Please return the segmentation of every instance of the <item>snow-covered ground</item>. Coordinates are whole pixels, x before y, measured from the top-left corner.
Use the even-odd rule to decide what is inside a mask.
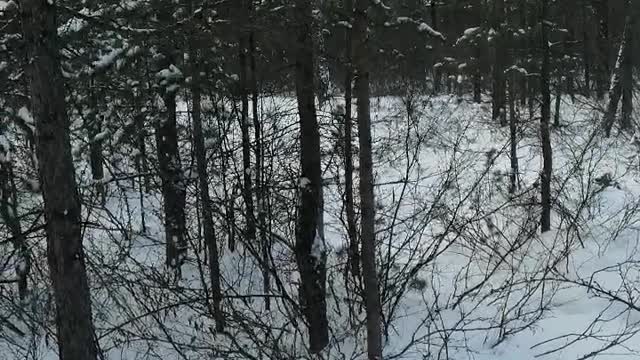
[[[490,105],[442,97],[380,98],[372,99],[377,207],[377,235],[385,327],[385,358],[416,359],[601,359],[637,359],[639,355],[640,298],[639,212],[638,147],[625,137],[606,139],[599,133],[598,114],[585,98],[562,103],[562,127],[553,130],[554,170],[553,186],[554,196],[553,231],[539,235],[538,177],[541,161],[537,120],[521,114],[518,154],[520,170],[518,191],[509,195],[509,130],[492,123]],[[118,180],[113,172],[106,206],[84,206],[87,226],[85,237],[94,301],[93,309],[99,342],[108,359],[307,359],[305,326],[297,313],[297,275],[292,251],[297,184],[296,106],[294,98],[267,98],[261,102],[270,166],[269,178],[273,199],[273,264],[279,281],[272,281],[271,310],[265,309],[260,266],[251,256],[257,249],[241,242],[233,253],[226,248],[228,230],[225,210],[216,200],[224,198],[222,179],[234,180],[241,168],[238,131],[232,129],[226,149],[237,154],[234,164],[222,164],[214,154],[211,158],[211,190],[214,197],[228,332],[216,335],[209,305],[208,278],[203,245],[198,240],[198,215],[194,196],[196,181],[190,181],[188,214],[190,257],[180,282],[174,282],[164,268],[163,228],[159,219],[162,202],[157,193],[144,194],[143,200],[130,179]],[[334,98],[319,114],[322,126],[325,188],[325,233],[329,255],[328,287],[331,334],[330,344],[320,359],[365,359],[364,312],[360,306],[349,307],[355,298],[344,278],[346,240],[342,200],[344,172],[339,148],[340,120],[332,112],[341,101]],[[39,259],[31,296],[21,312],[9,305],[13,288],[1,287],[0,316],[20,326],[26,336],[13,336],[0,325],[0,358],[56,359],[52,332],[53,315],[44,278],[47,265]],[[130,148],[112,148],[121,169],[133,168]],[[91,191],[85,162],[77,161],[83,192]],[[185,140],[183,166],[190,167],[189,146]],[[41,242],[32,249],[45,260]],[[243,231],[238,209],[235,232]]]

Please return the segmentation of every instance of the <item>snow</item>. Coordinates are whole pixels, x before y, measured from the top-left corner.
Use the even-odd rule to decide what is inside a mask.
[[[465,97],[460,103],[455,96],[422,97],[415,101],[415,123],[406,120],[403,99],[390,97],[372,98],[374,158],[376,182],[378,261],[391,259],[394,266],[380,271],[380,279],[385,282],[383,310],[392,323],[385,338],[385,358],[480,360],[578,359],[607,346],[613,341],[622,341],[595,359],[636,360],[639,349],[640,313],[635,307],[640,285],[640,211],[640,176],[637,146],[623,139],[591,140],[590,133],[599,126],[590,107],[579,97],[575,105],[563,102],[560,110],[567,125],[553,133],[556,205],[580,220],[572,228],[570,218],[554,210],[553,231],[541,235],[536,231],[539,208],[529,205],[539,196],[535,186],[541,165],[537,123],[524,123],[518,148],[521,187],[514,197],[506,192],[509,168],[508,131],[492,124],[488,97],[477,105]],[[285,219],[274,218],[273,233],[277,235],[272,254],[282,288],[274,286],[271,311],[265,312],[263,298],[244,299],[262,291],[260,266],[242,242],[233,254],[222,245],[226,240],[223,232],[218,233],[225,312],[271,328],[248,332],[231,317],[227,335],[215,334],[203,293],[209,279],[202,280],[196,256],[190,249],[183,271],[184,279],[173,285],[162,270],[164,246],[167,240],[160,215],[163,202],[156,190],[143,194],[144,205],[140,205],[140,193],[121,180],[122,189],[109,196],[104,208],[83,206],[83,221],[103,226],[87,226],[85,236],[98,338],[108,360],[208,358],[239,358],[313,358],[306,352],[304,324],[298,327],[291,321],[288,302],[279,298],[282,293],[295,300],[299,281],[292,254],[294,226]],[[330,273],[328,306],[332,340],[322,356],[326,360],[364,359],[365,331],[349,319],[343,272],[344,259],[337,254],[345,241],[341,182],[324,185],[324,233],[316,232],[311,252],[314,257],[326,256]],[[297,183],[304,189],[312,182],[299,174],[297,153],[286,146],[296,141],[297,131],[279,132],[268,122],[264,133],[282,135],[275,174],[269,179],[278,198],[295,199],[296,187],[276,185]],[[12,339],[18,346],[0,340],[0,351],[36,344],[38,359],[57,358],[54,343],[39,336]],[[287,128],[297,123],[295,100],[284,96],[264,100],[269,112],[280,115]],[[198,234],[192,184],[188,183],[188,234]],[[323,178],[341,178],[344,170],[340,162],[325,160]],[[211,174],[211,195],[222,196],[221,175],[233,179],[238,173]],[[335,148],[335,140],[324,126],[323,154]],[[83,185],[90,184],[85,162],[78,162],[78,181]],[[46,292],[47,276],[32,274],[38,282],[34,296]],[[617,186],[602,187],[593,180],[608,173]],[[234,132],[228,149],[238,155],[239,135]],[[216,209],[216,228],[223,227],[224,209]],[[235,191],[232,199],[239,210],[243,199]],[[142,210],[146,215],[146,233],[140,232]],[[393,293],[406,289],[395,307]],[[189,141],[183,141],[185,158],[190,157]],[[0,319],[10,314],[11,309],[0,308]],[[41,254],[43,244],[34,244],[32,251]],[[355,321],[361,321],[365,314],[356,309]],[[287,212],[290,202],[275,203]],[[134,153],[123,141],[122,151]],[[244,220],[236,213],[240,229]],[[249,355],[238,355],[238,347]]]
[[[463,33],[465,36],[469,37],[476,34],[480,29],[480,27],[470,27],[472,28],[465,29]]]
[[[93,142],[101,142],[108,138],[108,137],[110,133],[108,130],[105,130],[95,135],[93,139]]]
[[[99,59],[93,62],[94,71],[103,70],[109,67],[115,63],[119,56],[124,53],[125,49],[121,48],[116,48],[105,54],[99,57]]]
[[[69,35],[67,34],[79,32],[85,28],[89,24],[85,20],[73,17],[73,18],[69,19],[66,23],[58,27],[57,31],[60,36]]]
[[[11,149],[9,141],[6,136],[0,133],[0,163],[9,162],[11,161]]]
[[[309,178],[305,177],[301,177],[299,181],[299,188],[304,189],[308,187],[311,183],[311,181]]]
[[[125,129],[124,127],[119,127],[113,135],[112,140],[113,143],[116,144],[120,143],[121,140],[123,135],[124,135]]]
[[[23,274],[25,273],[27,268],[27,264],[25,260],[24,259],[20,259],[17,264],[16,267],[16,272],[19,274]]]
[[[205,148],[210,149],[212,149],[216,147],[218,143],[218,140],[215,138],[208,138],[204,140],[204,144]]]
[[[35,123],[34,119],[29,110],[25,107],[21,107],[18,111],[17,116],[21,119],[27,124],[35,124]]]
[[[440,38],[442,41],[446,41],[446,37],[441,33],[435,30],[430,26],[423,22],[418,25],[418,31],[421,32],[425,32],[430,35],[434,37]]]
[[[310,253],[312,257],[318,260],[322,259],[325,256],[326,252],[326,245],[324,240],[320,234],[321,233],[317,230],[316,230],[313,243],[311,249],[311,253]]]

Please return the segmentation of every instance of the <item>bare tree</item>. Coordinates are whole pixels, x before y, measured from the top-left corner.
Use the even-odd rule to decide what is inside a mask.
[[[198,187],[200,200],[202,225],[204,240],[208,253],[209,276],[211,284],[212,300],[212,305],[217,332],[223,331],[225,324],[225,319],[221,308],[222,296],[220,276],[219,256],[214,227],[213,216],[209,191],[209,177],[208,173],[206,151],[202,126],[201,101],[202,97],[200,75],[201,68],[200,63],[200,57],[198,52],[199,42],[197,38],[198,30],[195,25],[191,30],[190,39],[191,82],[192,112],[194,153],[195,153],[198,178]],[[190,0],[188,4],[191,11],[193,4]]]
[[[609,92],[609,101],[604,116],[603,123],[606,136],[609,136],[615,122],[620,101],[622,98],[622,114],[620,122],[620,127],[625,130],[631,129],[631,115],[633,108],[632,100],[633,94],[633,54],[632,50],[633,46],[633,27],[632,27],[634,16],[629,15],[626,17],[623,37],[620,46],[615,67],[611,77]],[[626,8],[630,9],[628,1]]]
[[[90,293],[86,271],[81,229],[81,206],[75,179],[75,173],[72,159],[69,132],[69,122],[66,111],[64,84],[61,71],[57,39],[56,4],[45,0],[26,0],[21,2],[21,17],[24,40],[29,60],[28,71],[33,115],[35,119],[37,156],[45,206],[48,263],[55,297],[57,333],[60,359],[65,360],[92,360],[97,358],[98,350],[93,326]]]
[[[347,226],[347,234],[349,241],[349,264],[352,275],[356,280],[360,280],[360,252],[359,247],[353,195],[353,177],[354,167],[353,162],[352,129],[353,125],[352,116],[352,97],[353,69],[351,49],[352,45],[352,32],[350,26],[345,26],[345,35],[346,46],[344,54],[346,70],[344,87],[345,87],[344,140],[345,181],[345,206]],[[351,24],[353,16],[353,0],[345,0],[343,4],[344,13],[348,23]]]
[[[502,126],[507,125],[506,118],[505,105],[506,91],[505,86],[506,82],[504,73],[506,60],[505,35],[502,23],[504,20],[504,0],[497,0],[493,2],[492,19],[492,26],[495,33],[494,42],[495,62],[493,68],[493,85],[492,104],[493,120],[499,120]]]
[[[296,33],[296,49],[295,80],[301,136],[301,160],[300,195],[295,251],[296,259],[301,276],[300,293],[300,300],[303,311],[309,325],[309,339],[311,353],[319,353],[328,343],[328,323],[326,305],[326,255],[323,230],[323,210],[320,136],[316,114],[314,90],[314,68],[312,28],[312,5],[310,0],[297,0],[294,5]]]
[[[551,99],[549,78],[550,66],[550,52],[548,40],[548,27],[546,22],[548,7],[548,0],[543,0],[541,12],[542,40],[542,49],[543,55],[541,71],[541,90],[542,94],[541,115],[540,127],[543,157],[543,168],[541,176],[541,201],[542,205],[541,226],[542,232],[549,231],[551,226],[551,187],[552,165],[552,150],[550,136],[550,119]]]
[[[248,55],[250,46],[249,42],[250,34],[247,28],[250,24],[249,12],[250,0],[238,0],[237,9],[240,15],[239,28],[239,56],[240,74],[239,78],[240,82],[241,110],[240,125],[242,137],[242,148],[243,182],[242,195],[246,209],[246,229],[245,231],[246,241],[251,242],[256,238],[256,231],[253,196],[254,189],[252,183],[250,126],[249,111],[250,80],[248,72],[249,68],[249,62]]]
[[[372,152],[372,141],[370,111],[370,100],[369,77],[370,73],[368,35],[368,0],[356,0],[353,34],[353,55],[356,71],[356,84],[355,88],[357,99],[359,142],[360,151],[359,156],[360,165],[359,169],[360,183],[361,219],[361,229],[362,273],[364,285],[364,293],[367,323],[367,352],[370,360],[382,360],[381,310],[376,263],[375,216],[374,186]]]
[[[175,49],[170,39],[162,39],[161,43],[159,60],[157,64],[159,69],[158,78],[160,85],[160,96],[164,104],[161,117],[156,126],[155,132],[160,179],[162,184],[166,249],[166,266],[175,271],[177,276],[180,276],[181,268],[186,256],[187,246],[185,235],[185,216],[186,186],[179,153],[178,139],[176,94],[178,90],[178,84],[182,79],[182,73],[176,65]],[[172,18],[171,9],[165,1],[159,1],[156,7],[160,21],[170,23]]]

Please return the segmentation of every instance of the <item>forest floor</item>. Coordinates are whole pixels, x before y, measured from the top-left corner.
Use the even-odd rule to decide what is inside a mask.
[[[542,166],[537,122],[522,111],[518,137],[518,189],[509,194],[509,129],[492,123],[490,103],[476,104],[450,96],[403,98],[388,97],[372,99],[380,277],[385,318],[385,358],[413,359],[498,360],[529,359],[637,359],[640,355],[640,253],[640,216],[639,147],[623,136],[606,139],[600,133],[598,109],[582,98],[561,103],[561,127],[553,129],[554,171],[553,184],[554,198],[553,231],[539,235],[538,177]],[[85,237],[94,301],[94,314],[99,341],[109,360],[154,359],[306,359],[304,327],[289,300],[297,298],[295,262],[292,251],[297,168],[295,99],[269,98],[260,103],[264,119],[275,119],[263,130],[270,145],[270,180],[276,202],[274,206],[272,260],[280,281],[274,283],[270,310],[266,310],[263,294],[260,266],[252,257],[255,247],[240,243],[234,253],[220,246],[223,287],[228,324],[227,333],[214,335],[208,304],[207,273],[199,231],[190,148],[185,140],[183,161],[189,178],[188,225],[192,250],[181,281],[175,283],[164,269],[163,229],[159,218],[162,207],[158,193],[140,195],[130,179],[120,180],[114,169],[133,168],[130,150],[121,149],[109,183],[110,192],[105,206],[84,206],[88,226]],[[343,275],[346,237],[342,218],[344,173],[339,151],[340,119],[332,114],[338,99],[319,112],[324,140],[325,211],[331,339],[323,359],[364,359],[365,331],[354,319],[363,320],[364,310],[351,315],[347,305],[354,300]],[[0,342],[0,358],[23,358],[29,348],[28,359],[54,359],[50,307],[47,303],[47,281],[33,285],[30,313],[35,320],[16,313],[1,315],[30,329],[33,335],[15,338],[13,344]],[[224,198],[221,177],[234,178],[240,170],[240,157],[224,168],[214,155],[211,176],[214,199]],[[83,190],[91,186],[82,162],[78,169]],[[216,226],[224,231],[223,208],[216,208]],[[238,143],[240,135],[229,133],[230,144]],[[228,241],[226,233],[219,236],[221,244]]]

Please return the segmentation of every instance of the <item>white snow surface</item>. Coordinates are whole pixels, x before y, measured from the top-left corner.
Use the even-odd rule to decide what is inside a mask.
[[[538,177],[542,162],[536,123],[523,126],[517,152],[520,164],[519,187],[515,195],[509,195],[509,133],[491,122],[491,106],[486,98],[481,105],[447,96],[416,98],[414,116],[408,119],[400,98],[388,97],[372,99],[372,113],[376,194],[378,261],[393,262],[394,266],[379,272],[383,287],[383,313],[392,320],[384,338],[385,358],[412,359],[500,360],[527,359],[638,359],[640,350],[640,306],[636,300],[640,295],[640,217],[639,148],[624,139],[605,139],[591,134],[599,128],[591,108],[578,99],[574,104],[564,101],[561,108],[564,127],[554,132],[554,203],[553,231],[541,235],[538,230]],[[88,222],[114,223],[112,227],[88,227],[85,236],[97,337],[108,360],[278,358],[288,353],[290,359],[315,359],[306,352],[306,336],[303,324],[298,331],[289,319],[294,310],[278,296],[271,300],[271,310],[266,310],[261,296],[249,301],[242,296],[262,293],[260,267],[240,241],[235,252],[228,251],[223,238],[219,246],[225,313],[240,315],[274,330],[228,325],[227,335],[213,333],[214,322],[200,297],[208,280],[200,274],[195,253],[190,249],[182,280],[173,285],[163,268],[164,230],[158,215],[163,204],[157,193],[146,194],[141,208],[137,189],[109,197],[104,210],[83,208]],[[328,307],[331,330],[330,344],[323,352],[323,359],[365,359],[365,329],[351,325],[343,300],[349,297],[342,274],[332,273]],[[332,183],[324,187],[324,241],[318,241],[317,250],[326,251],[329,267],[344,267],[345,229],[340,217],[342,188]],[[282,244],[291,234],[289,224],[275,223],[274,231],[284,239],[274,242],[273,255],[283,286],[273,291],[296,299],[299,278],[289,245]],[[55,341],[43,335],[45,331],[9,342],[0,339],[0,354],[21,359],[21,346],[37,345],[31,359],[57,359]],[[297,122],[294,99],[279,96],[264,102],[291,124]],[[33,283],[33,311],[52,321],[51,311],[43,306],[48,282]],[[297,154],[286,151],[276,154],[281,173],[296,172]],[[341,165],[324,159],[324,178],[343,178]],[[0,319],[8,319],[27,331],[27,320],[0,306]],[[197,234],[195,199],[189,198],[189,234]],[[335,148],[337,141],[323,124],[323,151]],[[295,131],[283,136],[281,147],[297,139]],[[83,173],[80,165],[79,182],[90,183],[90,175]],[[291,178],[292,189],[280,190],[288,197],[295,192],[295,177]],[[213,194],[221,193],[219,182],[212,182]],[[216,226],[223,226],[223,214],[216,214]],[[609,184],[597,179],[608,173],[612,180]],[[144,210],[146,226],[143,234],[140,219]],[[405,293],[399,299],[392,296],[401,290]],[[364,311],[354,315],[363,321]]]

